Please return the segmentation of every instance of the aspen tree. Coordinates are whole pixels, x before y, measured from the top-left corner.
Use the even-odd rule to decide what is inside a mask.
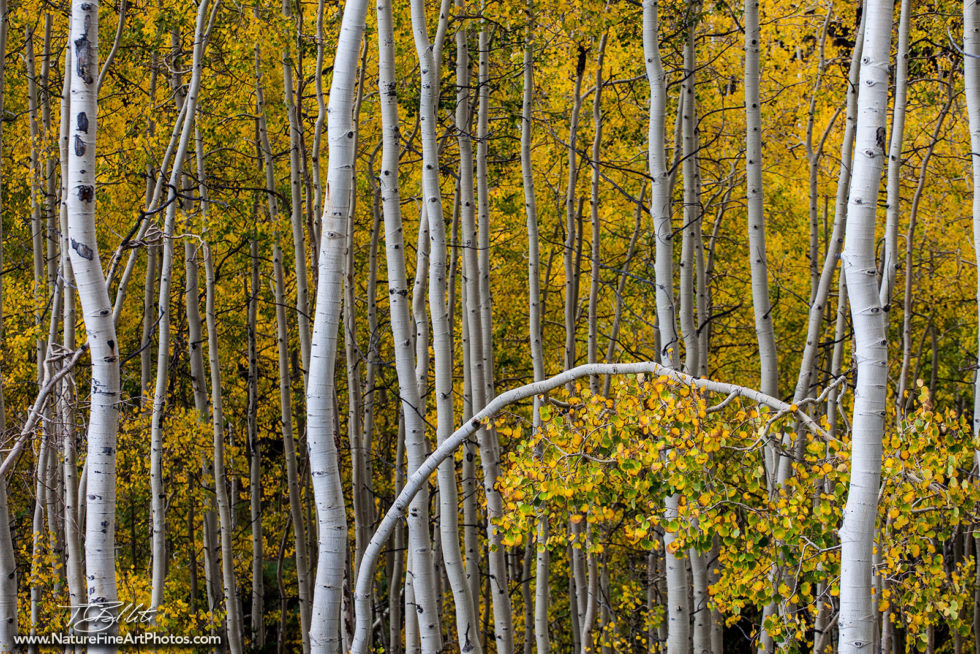
[[[383,134],[381,174],[379,180],[385,225],[385,248],[388,276],[390,314],[405,432],[414,434],[410,440],[417,441],[425,434],[424,405],[418,393],[415,353],[412,348],[412,325],[410,317],[398,180],[400,147],[394,53],[394,33],[391,3],[379,2],[377,7],[379,32],[379,87],[382,91],[382,110]],[[480,652],[475,606],[466,579],[460,549],[455,466],[448,460],[439,469],[440,522],[439,531],[446,572],[453,595],[456,613],[456,626],[460,651]],[[450,429],[454,421],[451,403],[437,401],[438,418],[437,437],[441,440]],[[435,350],[437,369],[446,364],[444,345],[440,340],[440,347]],[[433,312],[433,333],[438,334],[438,329]]]
[[[973,224],[975,249],[980,257],[980,179],[980,5],[974,0],[964,0],[963,8],[964,56],[964,90],[968,107],[973,183]],[[975,379],[973,426],[974,436],[980,434],[980,372]],[[978,280],[977,295],[980,299],[980,280]],[[980,453],[977,454],[977,464],[980,465]]]
[[[467,289],[469,324],[470,366],[473,371],[472,380],[473,405],[475,410],[491,400],[494,394],[493,371],[492,311],[489,281],[489,194],[487,177],[489,93],[489,36],[485,19],[479,33],[477,143],[476,172],[478,224],[468,238],[464,235],[471,247],[463,249],[464,263],[468,252],[472,254],[471,268],[473,279]],[[508,654],[514,650],[513,621],[505,550],[497,525],[503,516],[503,505],[496,483],[499,473],[500,450],[495,426],[489,424],[477,432],[487,511],[488,579],[494,626],[493,630],[497,651],[501,654]],[[472,116],[461,113],[460,103],[468,104],[469,91],[457,93],[457,130],[462,117],[460,200],[461,226],[472,222],[472,207],[467,221],[466,202],[468,196],[472,203],[472,155],[468,138],[472,123]],[[457,31],[457,78],[469,86],[472,78],[464,28]],[[469,158],[463,155],[464,150],[468,150]],[[460,68],[465,61],[465,71]]]
[[[306,249],[303,222],[303,211],[301,181],[301,140],[298,109],[294,101],[293,74],[293,65],[288,52],[284,50],[282,64],[284,85],[283,92],[289,124],[290,198],[290,223],[292,231],[296,285],[296,308],[304,381],[309,380],[310,334],[307,281]]]
[[[908,52],[911,17],[911,0],[902,0],[901,4],[896,56],[893,106],[888,155],[886,205],[885,250],[882,265],[882,274],[879,295],[882,307],[889,307],[897,273],[898,223],[901,211],[900,190],[900,174],[902,166],[902,150],[905,125],[908,88]]]
[[[74,605],[84,602],[85,592],[81,538],[77,516],[81,498],[78,492],[78,472],[77,439],[73,398],[73,383],[66,379],[59,391],[57,413],[63,427],[62,440],[62,460],[63,526],[65,537],[66,572],[69,601]],[[60,245],[58,249],[60,273],[63,280],[73,279],[69,257],[70,243],[68,232],[66,203],[67,195],[69,134],[71,113],[70,106],[70,91],[71,75],[67,73],[64,77],[61,99],[60,137],[61,185],[60,191],[59,230]],[[75,292],[72,284],[65,284],[63,294],[63,329],[62,346],[68,351],[75,350]],[[71,48],[65,47],[65,72],[71,69]],[[6,532],[0,531],[0,540]]]
[[[695,276],[696,272],[695,249],[700,229],[700,174],[698,156],[696,87],[696,29],[700,2],[688,3],[685,12],[685,43],[683,53],[684,75],[681,86],[683,102],[681,151],[682,155],[683,189],[683,223],[678,285],[679,297],[679,324],[684,343],[684,369],[688,374],[697,375],[700,369],[700,343],[695,312]]]
[[[673,257],[673,230],[671,222],[670,177],[667,171],[664,141],[664,120],[666,112],[666,78],[661,59],[659,45],[659,4],[657,0],[643,0],[643,47],[650,94],[649,129],[648,133],[649,165],[651,180],[651,210],[656,240],[656,256],[655,271],[657,323],[660,334],[660,354],[665,366],[675,370],[680,368],[679,346],[674,306]],[[667,649],[670,654],[682,654],[688,650],[690,635],[690,620],[688,602],[689,585],[684,554],[678,556],[668,548],[674,540],[673,534],[665,533],[663,539],[665,550],[667,589]],[[675,493],[665,499],[665,519],[676,518],[679,496]]]
[[[884,424],[887,375],[887,345],[886,320],[881,308],[875,271],[875,212],[885,149],[885,134],[893,2],[889,0],[870,0],[865,4],[866,20],[859,90],[854,162],[851,179],[844,249],[841,258],[848,289],[855,335],[855,355],[857,370],[852,424],[851,475],[840,535],[841,545],[841,577],[838,625],[840,654],[854,654],[874,642],[875,614],[871,590],[872,560]]]
[[[119,405],[119,366],[115,327],[106,282],[101,265],[96,236],[95,205],[95,163],[98,104],[96,82],[98,71],[98,3],[92,0],[73,0],[69,46],[73,48],[70,75],[71,111],[67,195],[68,236],[71,248],[69,253],[91,355],[91,399],[87,438],[87,471],[85,541],[86,586],[88,603],[110,612],[116,599],[114,528],[115,524],[115,452]]]
[[[762,154],[759,45],[760,37],[758,0],[746,0],[744,7],[745,35],[745,64],[744,81],[746,120],[746,172],[748,219],[748,236],[754,317],[759,350],[761,373],[760,390],[770,395],[776,395],[778,387],[778,360],[770,304],[766,247]],[[770,476],[776,476],[771,470]]]
[[[307,389],[307,439],[318,527],[318,553],[310,628],[311,652],[333,654],[341,649],[341,611],[347,544],[347,521],[336,444],[336,416],[334,404],[337,337],[340,316],[347,224],[351,201],[351,170],[354,158],[353,107],[358,53],[362,39],[367,4],[365,0],[350,0],[345,3],[333,71],[328,111],[328,128],[329,159],[325,210],[323,214],[318,259],[317,287]]]
[[[299,601],[299,617],[304,651],[310,651],[309,634],[311,616],[311,581],[308,576],[310,568],[305,523],[301,503],[299,464],[293,426],[292,392],[290,386],[289,348],[285,285],[278,232],[273,247],[273,294],[276,318],[276,335],[279,377],[279,394],[284,457],[286,463],[289,510],[292,526]],[[272,153],[266,121],[264,96],[259,65],[259,49],[255,48],[256,91],[258,132],[266,179],[266,191],[270,224],[276,225],[278,214]]]
[[[601,101],[604,82],[602,75],[608,32],[604,32],[600,40],[596,68],[596,81],[593,99],[593,119],[594,131],[591,161],[592,169],[590,203],[590,220],[592,228],[590,289],[588,307],[588,342],[587,349],[588,363],[598,363],[598,312],[600,273],[600,241],[601,231],[599,213],[599,183],[600,179],[599,160],[601,152],[602,128],[602,112]],[[600,389],[598,376],[590,379],[590,389],[593,395],[598,394]]]
[[[252,643],[256,648],[265,646],[263,533],[262,518],[262,461],[258,435],[258,407],[259,399],[258,388],[257,315],[260,285],[259,280],[259,259],[257,235],[253,235],[249,240],[251,271],[249,284],[247,288],[248,372],[247,438],[249,460],[249,514],[252,536],[252,581],[251,630]]]
[[[529,2],[528,11],[528,21],[523,58],[523,83],[521,134],[521,165],[528,239],[529,335],[534,381],[541,381],[545,378],[540,290],[540,261],[537,204],[534,182],[532,152],[532,128],[534,92],[534,78],[533,3]],[[540,511],[537,516],[535,578],[534,621],[535,644],[539,654],[551,654],[548,613],[549,599],[550,552],[548,547],[549,529],[549,519],[547,511]],[[540,411],[542,398],[535,395],[532,408],[532,428],[536,434],[541,430],[542,423]]]
[[[171,311],[170,307],[174,248],[173,241],[177,204],[177,187],[192,135],[203,65],[204,35],[209,0],[200,0],[196,20],[192,73],[184,103],[184,118],[177,147],[172,162],[162,246],[163,252],[160,276],[157,367],[152,409],[151,456],[152,568],[152,579],[150,609],[156,609],[162,603],[166,572],[166,543],[165,496],[163,486],[163,433],[170,360],[169,352]],[[74,81],[72,91],[74,97]]]
[[[218,348],[217,322],[215,315],[215,275],[210,251],[205,244],[204,264],[205,268],[207,337],[212,396],[214,479],[220,525],[221,563],[229,652],[233,654],[239,654],[243,651],[242,640],[243,631],[234,568],[234,554],[232,542],[231,505],[227,487],[227,477],[225,468],[224,423],[220,363]]]

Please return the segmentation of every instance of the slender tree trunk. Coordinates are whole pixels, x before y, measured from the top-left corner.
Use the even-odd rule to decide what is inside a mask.
[[[163,433],[169,375],[170,353],[170,309],[175,225],[177,202],[177,189],[192,134],[203,62],[205,20],[207,16],[208,0],[202,0],[198,8],[195,33],[192,73],[183,108],[185,116],[171,171],[164,230],[163,255],[160,278],[157,367],[151,428],[151,518],[152,522],[151,551],[153,563],[150,608],[155,610],[162,603],[166,571],[166,532],[165,509],[166,498],[163,486]],[[73,79],[72,94],[76,93]]]
[[[97,92],[95,84],[98,71],[98,2],[73,0],[70,39],[73,49],[71,72],[71,145],[69,149],[67,209],[71,264],[82,309],[92,364],[91,396],[87,438],[87,466],[85,555],[87,598],[90,604],[112,613],[116,595],[114,532],[115,522],[115,452],[119,405],[119,360],[112,309],[98,251],[95,218],[95,166],[97,119]],[[113,652],[112,647],[95,648]]]
[[[307,390],[307,440],[318,524],[318,554],[310,633],[311,652],[333,654],[341,649],[341,610],[343,599],[343,581],[347,548],[347,523],[338,459],[336,410],[334,405],[337,338],[340,316],[347,224],[353,190],[351,172],[354,160],[353,104],[356,81],[357,59],[363,32],[367,4],[365,0],[351,0],[345,3],[333,71],[328,114],[329,161],[327,183],[327,205],[323,215],[318,260],[317,291]]]
[[[309,372],[310,342],[309,309],[307,284],[306,249],[304,231],[301,180],[300,126],[297,108],[294,103],[293,76],[292,63],[288,56],[288,51],[283,53],[284,96],[289,125],[290,155],[290,171],[291,225],[292,229],[296,283],[296,308],[304,382],[308,381]]]
[[[771,314],[766,247],[762,155],[759,43],[760,39],[759,12],[759,0],[746,0],[744,8],[745,32],[745,74],[746,142],[746,165],[748,224],[748,236],[754,317],[759,350],[761,373],[760,391],[776,396],[778,387],[778,360]]]
[[[564,368],[569,369],[575,366],[576,354],[576,345],[575,336],[578,301],[577,288],[577,268],[575,264],[576,224],[576,189],[578,173],[577,133],[582,97],[581,89],[586,62],[586,50],[580,46],[578,56],[569,125],[568,150],[568,178],[565,202],[565,242],[563,256],[565,275],[564,285],[565,299],[564,315],[565,323]]]
[[[964,90],[967,102],[971,143],[971,160],[973,168],[973,219],[974,241],[978,257],[980,257],[980,135],[980,6],[973,0],[964,0],[963,9],[964,53]],[[980,435],[980,371],[975,378],[975,400],[973,418],[974,435]],[[978,278],[977,297],[980,298],[980,278]],[[978,560],[980,562],[980,541],[977,542]],[[977,464],[980,465],[980,453],[977,453]],[[978,579],[980,579],[980,564],[978,564]]]
[[[601,231],[599,213],[599,185],[600,177],[599,160],[601,153],[602,127],[602,114],[601,101],[604,82],[602,74],[608,31],[600,39],[596,70],[596,85],[593,101],[593,115],[594,133],[591,157],[592,174],[591,179],[590,210],[590,220],[592,227],[590,288],[588,310],[588,334],[587,359],[589,363],[598,363],[598,314],[600,271],[600,243]],[[590,390],[593,395],[598,394],[600,389],[598,377],[590,378]]]
[[[221,561],[228,646],[231,654],[239,654],[243,651],[242,640],[242,626],[234,567],[233,532],[231,521],[231,506],[227,488],[227,479],[224,460],[224,423],[220,366],[218,347],[217,322],[215,315],[215,278],[210,250],[205,247],[206,318],[208,337],[208,348],[212,395],[213,446],[215,485],[220,527]]]
[[[911,19],[911,0],[902,0],[901,6],[895,69],[894,95],[888,156],[886,208],[885,248],[879,297],[882,307],[889,308],[898,266],[897,252],[898,246],[898,224],[901,210],[900,193],[900,174],[902,166],[902,152],[907,100],[908,56],[909,35]]]
[[[247,303],[248,355],[248,377],[247,438],[250,469],[249,479],[250,517],[252,540],[251,642],[253,647],[261,649],[265,646],[266,634],[264,612],[264,569],[262,507],[262,460],[258,437],[258,380],[257,325],[258,296],[260,291],[258,243],[254,235],[250,240],[250,250],[251,272]]]
[[[276,308],[278,365],[280,374],[280,401],[282,420],[281,424],[287,473],[287,483],[291,521],[293,526],[294,545],[299,601],[299,610],[300,623],[303,634],[304,651],[308,651],[311,646],[308,634],[311,626],[310,603],[310,582],[308,578],[309,564],[303,513],[301,505],[301,493],[295,441],[293,436],[290,377],[289,373],[288,328],[285,307],[286,298],[281,250],[277,241],[273,248],[274,284],[274,300]]]
[[[80,528],[78,521],[78,509],[81,497],[78,493],[78,471],[77,438],[75,423],[74,380],[66,380],[62,385],[59,396],[57,413],[63,426],[63,517],[66,552],[66,570],[69,602],[73,605],[83,603],[86,597]],[[59,255],[62,279],[69,280],[73,278],[69,257],[70,243],[68,228],[67,202],[68,158],[70,119],[71,47],[65,49],[65,76],[62,93],[60,154],[61,158],[61,207],[59,213],[60,226],[59,235],[61,240]],[[69,351],[75,349],[75,292],[72,284],[65,284],[63,295],[63,347]],[[0,407],[0,432],[4,431],[2,420],[2,407]],[[0,531],[0,543],[8,532]],[[0,621],[4,617],[0,611]]]
[[[885,316],[881,309],[875,272],[875,212],[885,149],[885,123],[887,108],[892,5],[891,0],[869,0],[865,8],[867,17],[858,101],[856,147],[848,207],[848,217],[842,263],[851,300],[851,314],[855,332],[855,355],[857,370],[852,426],[851,478],[840,534],[841,553],[840,611],[838,621],[840,654],[855,654],[874,641],[875,614],[871,592],[871,566],[880,475],[887,381],[887,333]]]
[[[701,210],[699,193],[700,189],[700,173],[698,160],[696,84],[696,52],[695,48],[697,15],[701,9],[699,3],[690,3],[687,7],[686,41],[684,51],[684,77],[680,91],[683,96],[682,139],[682,165],[684,185],[683,190],[684,203],[679,279],[679,321],[685,349],[684,368],[688,374],[697,375],[700,368],[700,352],[695,311],[695,275],[696,271],[695,248],[699,230]]]
[[[677,370],[680,361],[673,292],[673,231],[671,221],[670,176],[667,170],[664,142],[664,122],[666,103],[666,76],[662,65],[659,47],[659,3],[655,0],[643,0],[643,44],[647,75],[651,93],[648,142],[651,183],[651,210],[656,238],[656,252],[655,271],[657,323],[660,334],[660,354],[665,366]],[[667,621],[668,625],[667,654],[683,654],[689,650],[690,634],[690,617],[687,608],[688,585],[685,557],[676,555],[670,547],[674,540],[673,534],[665,533],[664,539],[667,585]],[[670,519],[676,516],[679,497],[677,493],[665,498],[664,518]]]
[[[522,103],[521,142],[521,164],[528,238],[529,335],[534,381],[541,381],[545,377],[540,291],[540,261],[537,207],[533,171],[532,146],[532,129],[534,90],[533,24],[529,24],[526,35],[523,62],[523,77],[524,85]],[[549,529],[549,519],[547,510],[542,510],[538,512],[535,542],[535,573],[534,628],[535,642],[538,654],[551,654],[551,643],[549,629],[549,591],[550,553],[548,545]],[[540,412],[542,398],[534,397],[532,411],[532,428],[535,434],[541,431],[542,424]],[[533,16],[533,6],[528,4],[529,23]]]

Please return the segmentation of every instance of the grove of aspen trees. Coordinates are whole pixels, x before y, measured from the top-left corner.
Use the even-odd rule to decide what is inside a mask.
[[[980,398],[977,259],[980,252],[980,1],[971,0],[279,0],[0,0],[0,651],[467,654],[980,653]]]

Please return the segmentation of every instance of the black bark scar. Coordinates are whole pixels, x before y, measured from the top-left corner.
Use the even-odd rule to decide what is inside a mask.
[[[71,246],[77,253],[81,257],[87,260],[93,260],[93,251],[90,247],[83,243],[78,242],[74,239],[71,239]]]
[[[87,84],[91,84],[94,80],[92,73],[93,65],[93,50],[92,45],[88,37],[89,30],[91,25],[91,16],[87,14],[84,20],[84,28],[82,36],[74,41],[76,49],[76,65],[77,73],[82,80]]]

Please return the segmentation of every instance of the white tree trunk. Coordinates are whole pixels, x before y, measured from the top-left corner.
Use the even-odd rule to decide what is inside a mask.
[[[888,101],[889,66],[893,3],[889,0],[869,0],[864,7],[867,16],[858,99],[858,116],[855,153],[849,194],[848,215],[842,264],[850,297],[852,322],[854,326],[857,371],[852,426],[851,478],[840,534],[841,546],[840,608],[838,621],[840,654],[856,654],[874,642],[876,613],[871,592],[873,547],[879,488],[887,383],[887,340],[886,319],[879,300],[875,259],[875,214],[885,149],[885,125]]]
[[[978,258],[980,261],[980,190],[980,125],[980,4],[975,0],[964,0],[963,9],[964,53],[964,89],[968,108],[971,145],[971,160],[973,168],[973,218],[974,242]],[[975,400],[973,418],[974,435],[980,434],[980,371],[975,379]],[[980,299],[980,279],[978,279],[977,295]],[[978,352],[980,352],[980,335],[978,335]],[[980,466],[980,452],[976,461]]]
[[[533,173],[532,144],[532,126],[534,91],[533,64],[533,25],[529,25],[526,36],[523,63],[523,83],[521,138],[521,164],[528,238],[529,335],[534,381],[543,381],[545,374],[542,338],[540,289],[538,219]],[[548,546],[549,518],[546,510],[539,512],[537,519],[534,610],[534,635],[538,654],[551,654],[548,611],[549,607],[549,588],[550,558]],[[540,413],[541,398],[537,396],[533,399],[532,416],[532,428],[535,434],[540,431],[542,424]]]
[[[151,462],[150,469],[152,534],[151,538],[152,578],[150,608],[155,610],[162,603],[166,572],[166,544],[165,495],[163,485],[163,425],[166,408],[170,358],[170,302],[174,248],[173,242],[177,204],[177,187],[192,135],[203,62],[204,34],[209,0],[201,0],[197,11],[192,72],[183,108],[184,119],[171,171],[164,229],[163,254],[160,277],[157,366],[151,429]],[[72,92],[74,100],[75,89],[73,80]],[[90,482],[92,473],[89,468]],[[91,515],[88,524],[92,524]],[[92,493],[91,485],[88,492]]]
[[[366,0],[349,0],[345,3],[333,71],[328,113],[329,160],[326,192],[327,200],[322,222],[318,261],[319,268],[307,390],[307,440],[318,524],[318,555],[310,631],[311,652],[333,654],[341,649],[341,612],[345,566],[347,555],[347,523],[336,442],[335,375],[338,327],[340,320],[347,224],[353,190],[351,170],[354,162],[353,104],[358,56],[363,33],[367,4]]]
[[[119,384],[118,352],[110,302],[98,250],[95,220],[95,166],[97,119],[98,31],[98,3],[93,0],[73,0],[70,39],[73,49],[71,72],[71,141],[69,149],[67,206],[71,264],[80,301],[92,362],[91,401],[87,439],[87,469],[85,554],[87,599],[90,604],[105,605],[116,600],[114,529],[115,525],[115,452],[118,421]]]
[[[897,253],[898,243],[898,225],[900,214],[900,174],[902,166],[902,151],[907,100],[908,56],[909,35],[911,19],[911,0],[902,0],[897,45],[893,108],[888,157],[886,209],[885,248],[879,297],[882,307],[888,307],[890,303],[898,267]]]
[[[227,641],[230,654],[239,654],[243,651],[242,640],[243,633],[234,566],[233,530],[231,516],[232,509],[228,493],[224,459],[224,423],[217,323],[215,315],[215,285],[212,259],[210,251],[206,249],[205,255],[207,336],[212,396],[214,478],[220,529],[221,565],[226,616]]]
[[[744,8],[745,34],[745,62],[746,164],[748,222],[748,237],[754,316],[759,350],[761,373],[760,389],[770,395],[776,395],[778,386],[778,362],[770,304],[766,250],[762,155],[759,46],[760,36],[758,0],[746,0]]]
[[[656,242],[655,276],[657,323],[660,334],[660,355],[666,367],[677,370],[680,364],[679,347],[673,290],[673,233],[671,221],[671,181],[667,169],[664,142],[664,122],[667,102],[666,77],[662,64],[659,47],[659,4],[657,0],[643,0],[643,44],[646,69],[650,91],[650,104],[648,140],[651,183],[651,211]],[[667,609],[668,635],[667,647],[669,654],[681,654],[689,649],[690,637],[690,619],[686,609],[688,587],[685,560],[665,549],[668,584],[668,605]],[[676,515],[679,496],[675,494],[665,499],[665,519]],[[663,539],[665,547],[675,540],[667,533]]]
[[[261,649],[265,643],[264,594],[264,571],[262,509],[262,462],[258,436],[258,385],[257,314],[260,284],[259,275],[258,242],[253,236],[250,241],[251,274],[247,302],[248,356],[248,393],[247,438],[250,467],[249,482],[250,518],[252,537],[252,593],[251,622],[252,646]]]
[[[379,37],[379,86],[382,90],[383,145],[380,184],[385,224],[385,236],[391,322],[399,387],[407,442],[424,445],[425,424],[423,403],[419,396],[415,369],[416,365],[412,342],[412,328],[404,254],[404,245],[398,181],[401,149],[399,136],[394,53],[394,33],[391,3],[379,2],[377,6]],[[460,652],[479,652],[477,617],[464,570],[459,541],[457,483],[454,462],[448,461],[439,467],[440,537],[446,571],[453,594]],[[435,350],[438,386],[442,391],[444,371],[451,373],[451,356],[448,351],[449,339],[439,337],[448,327],[448,320],[437,321],[433,310],[433,328],[437,343]],[[437,392],[438,427],[437,434],[440,440],[451,432],[454,421],[451,398],[443,398]],[[420,461],[412,461],[409,467],[411,472]],[[423,532],[429,526],[421,525]]]
[[[300,348],[305,383],[308,379],[309,371],[310,343],[306,250],[303,221],[302,200],[302,192],[300,180],[300,171],[302,164],[300,142],[300,126],[294,99],[292,63],[284,51],[283,59],[284,97],[289,124],[290,156],[290,188],[291,208],[290,221],[292,230],[296,284],[296,310],[298,325]]]

